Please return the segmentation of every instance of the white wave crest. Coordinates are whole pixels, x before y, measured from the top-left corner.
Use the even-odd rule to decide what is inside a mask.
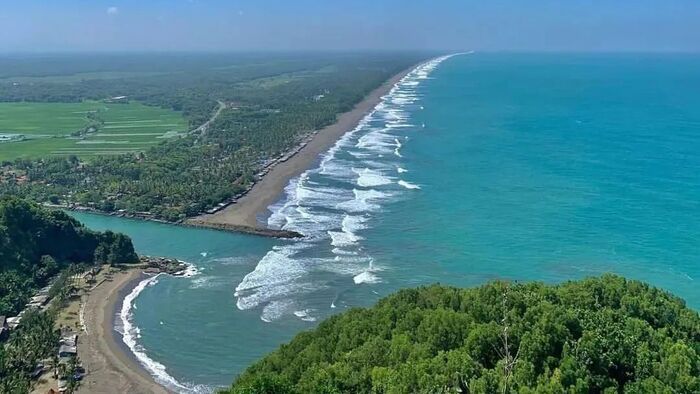
[[[331,245],[337,247],[346,247],[354,245],[362,238],[350,232],[338,231],[328,231],[328,234],[331,238]]]
[[[403,180],[401,180],[397,182],[397,183],[407,189],[420,189],[420,186],[413,184]]]
[[[372,265],[372,261],[362,247],[363,238],[360,232],[367,227],[373,213],[381,209],[383,204],[401,191],[380,190],[398,180],[392,174],[407,172],[396,163],[401,156],[402,141],[411,128],[417,128],[410,119],[422,96],[419,86],[441,62],[450,56],[445,56],[422,63],[396,83],[377,106],[351,131],[347,133],[323,155],[317,168],[306,171],[285,188],[285,201],[271,207],[268,223],[272,226],[301,232],[305,235],[303,239],[275,246],[258,263],[255,269],[243,278],[236,288],[237,307],[241,309],[261,308],[261,320],[271,321],[286,315],[293,315],[302,319],[308,316],[308,311],[297,304],[300,295],[316,292],[333,285],[333,276],[312,274],[322,272],[352,277],[355,283],[377,283],[381,281]],[[417,190],[418,186],[401,180],[400,186]],[[334,257],[313,257],[323,255],[330,249]]]
[[[133,323],[133,317],[132,308],[135,308],[134,301],[147,286],[154,286],[161,274],[144,279],[125,297],[119,315],[119,320],[121,324],[122,333],[122,340],[134,355],[139,362],[153,377],[158,383],[171,390],[181,393],[213,393],[214,389],[206,386],[181,383],[167,373],[166,367],[162,364],[152,359],[146,354],[146,350],[136,340],[141,337],[140,329]]]
[[[365,271],[353,277],[353,280],[355,284],[361,284],[366,283],[371,284],[378,283],[382,282],[380,278],[370,271]]]
[[[187,268],[183,271],[180,273],[178,273],[178,276],[188,278],[190,278],[199,274],[200,273],[200,269],[198,267],[191,263],[181,262],[185,264],[186,264]]]
[[[314,317],[310,315],[316,310],[312,309],[305,309],[303,310],[295,311],[294,314],[296,316],[302,320],[304,321],[313,322],[318,320]]]
[[[363,187],[371,187],[380,186],[392,183],[392,180],[384,175],[378,171],[369,168],[365,168],[361,170],[353,168],[353,172],[355,172],[358,176],[357,185]]]
[[[369,212],[378,210],[382,207],[377,203],[379,200],[387,198],[389,194],[372,189],[366,190],[362,190],[354,189],[353,191],[355,198],[338,204],[337,203],[336,208],[349,212],[354,213]]]

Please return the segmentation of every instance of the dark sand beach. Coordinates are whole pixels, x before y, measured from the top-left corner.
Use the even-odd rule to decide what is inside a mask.
[[[90,292],[85,303],[84,312],[87,331],[81,338],[80,357],[89,373],[80,387],[79,392],[93,393],[168,393],[166,389],[159,385],[139,362],[124,343],[119,333],[114,330],[115,322],[125,296],[145,277],[140,268],[114,273],[112,279],[102,283]],[[352,129],[372,110],[400,79],[410,72],[411,68],[396,75],[373,91],[350,111],[339,116],[337,122],[318,131],[301,150],[289,159],[276,165],[243,197],[236,203],[215,214],[199,216],[190,220],[188,224],[204,227],[235,229],[264,235],[265,229],[257,220],[258,215],[265,213],[268,207],[279,199],[288,182],[313,165],[321,154],[328,150],[339,138]]]
[[[388,80],[369,94],[350,111],[340,115],[335,123],[324,128],[315,133],[308,143],[293,156],[287,160],[277,164],[241,198],[235,203],[214,214],[204,214],[188,220],[189,224],[205,227],[220,228],[256,233],[265,228],[258,220],[259,216],[267,213],[267,208],[278,200],[291,179],[299,175],[309,168],[318,160],[319,156],[332,147],[338,139],[351,130],[371,111],[392,88],[399,81],[415,67],[411,67]]]
[[[138,362],[123,342],[119,333],[114,330],[115,324],[115,316],[118,314],[125,296],[145,277],[140,268],[113,273],[112,280],[104,281],[89,293],[84,308],[84,315],[86,330],[80,337],[79,356],[87,370],[88,374],[81,384],[78,392],[93,393],[168,393],[165,389],[156,383],[150,375]]]

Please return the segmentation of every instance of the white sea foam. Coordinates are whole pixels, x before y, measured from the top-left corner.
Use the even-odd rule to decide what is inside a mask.
[[[312,322],[318,320],[314,317],[310,315],[316,310],[312,309],[305,309],[303,310],[299,310],[294,312],[294,315],[301,319],[301,320],[306,321]]]
[[[372,187],[386,185],[392,183],[391,179],[385,176],[380,172],[369,168],[359,169],[354,168],[352,169],[358,176],[357,185],[363,187]]]
[[[370,132],[360,137],[356,145],[357,148],[369,150],[377,154],[389,154],[395,146],[393,142],[394,137],[391,135],[386,133],[388,129],[386,128],[382,128]]]
[[[345,214],[341,224],[341,231],[329,231],[327,232],[331,239],[331,245],[335,247],[333,250],[356,245],[363,238],[354,233],[358,231],[366,228],[366,224],[367,218],[363,216]],[[357,253],[348,252],[343,250],[339,255],[356,255]]]
[[[245,276],[241,283],[237,286],[234,295],[239,298],[238,303],[240,309],[248,309],[257,305],[250,305],[245,302],[247,292],[254,291],[263,288],[274,288],[282,286],[302,276],[305,271],[304,267],[300,261],[291,257],[299,251],[293,248],[281,246],[276,246],[261,259],[254,271]]]
[[[412,124],[401,122],[389,122],[385,125],[388,129],[392,129],[409,128],[416,127]]]
[[[353,277],[353,280],[355,284],[361,284],[366,283],[370,284],[379,283],[381,282],[381,279],[372,272],[370,271],[365,271]]]
[[[219,278],[212,276],[201,276],[192,280],[190,285],[190,289],[206,289],[223,286],[227,284]]]
[[[265,306],[260,317],[262,321],[268,322],[268,323],[278,319],[282,316],[287,312],[293,310],[294,302],[286,298],[281,300],[276,300],[272,301]]]
[[[407,189],[420,189],[420,186],[413,184],[403,180],[399,180],[401,181],[396,182],[400,185],[406,188]]]
[[[290,182],[285,189],[285,201],[270,207],[271,215],[267,221],[271,226],[299,231],[306,235],[304,239],[275,246],[258,263],[254,270],[246,275],[234,290],[238,309],[259,308],[261,320],[270,322],[285,316],[294,316],[304,321],[312,321],[328,312],[326,304],[312,308],[299,302],[300,295],[321,291],[332,285],[310,274],[316,272],[331,273],[352,280],[356,285],[380,283],[379,270],[373,266],[371,257],[363,250],[361,232],[371,224],[372,213],[378,210],[399,191],[377,190],[397,180],[387,175],[407,172],[400,165],[400,138],[415,128],[411,121],[411,108],[421,99],[420,84],[447,56],[423,63],[399,81],[375,108],[353,130],[346,134],[322,157],[318,168],[307,171]],[[194,393],[213,392],[212,388],[179,382],[168,374],[165,366],[149,358],[144,348],[137,343],[142,333],[133,323],[134,301],[145,288],[157,284],[158,276],[141,281],[125,299],[117,320],[122,325],[124,342],[139,361],[154,377],[158,383],[175,392]],[[327,247],[330,242],[333,258],[309,258],[311,248]],[[191,280],[193,287],[205,287],[220,283],[211,277],[202,275]],[[330,304],[330,309],[346,305],[337,296]],[[420,187],[402,180],[397,183],[408,190]],[[241,260],[230,258],[220,261],[224,264],[240,264]],[[190,265],[187,276],[197,275],[198,269]],[[205,251],[200,254],[206,258],[210,254]],[[353,170],[353,166],[359,168],[360,174]],[[337,155],[341,150],[347,154]]]
[[[358,241],[362,239],[362,238],[350,232],[338,231],[328,231],[328,233],[331,238],[331,245],[337,247],[345,247],[355,245]]]
[[[345,215],[342,221],[342,227],[343,231],[348,232],[355,232],[359,230],[366,229],[367,227],[366,223],[368,219],[364,216],[350,215]]]
[[[373,157],[373,154],[369,153],[355,151],[349,150],[346,152],[356,158],[361,159],[366,158]]]
[[[347,212],[356,213],[369,212],[378,210],[382,207],[377,203],[379,200],[387,198],[389,194],[372,189],[366,190],[362,190],[354,189],[353,191],[355,198],[347,201],[342,202],[336,205],[336,208]]]
[[[140,330],[133,322],[133,317],[132,308],[135,307],[134,302],[137,297],[146,287],[155,285],[162,273],[142,281],[125,297],[119,315],[119,321],[122,327],[114,327],[119,332],[118,328],[121,328],[122,340],[127,346],[138,360],[154,378],[158,383],[171,390],[181,393],[210,393],[215,390],[210,387],[200,385],[186,384],[179,382],[168,373],[166,367],[162,364],[152,359],[146,354],[146,350],[136,340],[142,337]]]
[[[318,167],[307,171],[289,183],[285,190],[286,200],[270,208],[269,226],[302,232],[305,238],[273,247],[259,262],[255,269],[243,278],[236,288],[237,307],[241,309],[260,308],[263,321],[272,321],[286,315],[292,315],[302,319],[310,317],[306,306],[301,307],[301,295],[315,292],[333,285],[333,280],[326,275],[314,275],[321,272],[336,274],[342,277],[351,277],[355,283],[377,283],[381,281],[369,255],[363,249],[362,231],[370,225],[373,213],[381,209],[382,205],[402,192],[384,186],[397,182],[392,174],[407,172],[400,166],[402,142],[415,126],[410,118],[422,97],[420,89],[421,80],[429,78],[430,74],[446,57],[440,57],[421,64],[401,79],[372,111],[351,131],[345,134],[322,158]],[[419,186],[402,180],[399,184],[404,188],[416,190]],[[312,257],[324,256],[329,249],[333,257]],[[337,305],[335,299],[331,304],[331,309]]]
[[[340,248],[333,248],[332,251],[333,254],[338,255],[354,256],[358,254],[358,252],[354,251],[345,250]]]
[[[200,273],[200,269],[196,266],[194,264],[190,263],[182,262],[186,264],[187,268],[183,271],[179,273],[178,272],[178,276],[189,278],[199,274]]]

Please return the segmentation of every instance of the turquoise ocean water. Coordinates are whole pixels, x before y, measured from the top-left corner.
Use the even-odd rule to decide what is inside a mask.
[[[284,241],[83,214],[75,215],[93,228],[120,230],[132,236],[139,252],[177,257],[194,264],[197,273],[188,278],[159,277],[141,284],[123,312],[129,344],[160,382],[179,391],[202,392],[231,383],[236,373],[298,332],[313,327],[319,319],[354,306],[367,306],[398,288],[436,282],[472,287],[491,279],[536,280],[552,283],[610,272],[650,282],[685,298],[691,307],[700,307],[700,57],[687,55],[630,55],[475,54],[436,59],[411,73],[358,128],[341,140],[315,167],[288,185],[285,198],[271,208],[270,225],[301,231],[308,237],[301,241]]]

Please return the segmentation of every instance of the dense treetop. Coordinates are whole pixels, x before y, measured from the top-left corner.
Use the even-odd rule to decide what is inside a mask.
[[[418,392],[523,393],[618,393],[700,393],[700,318],[697,312],[687,308],[682,300],[646,284],[609,275],[559,285],[490,283],[479,288],[463,289],[436,285],[400,291],[368,309],[355,309],[330,318],[311,331],[301,333],[290,342],[250,367],[235,382],[229,393],[414,393]]]
[[[62,211],[49,210],[32,203],[13,197],[0,198],[0,315],[12,315],[19,311],[33,292],[47,283],[49,279],[71,264],[92,264],[107,263],[116,264],[138,262],[131,240],[124,235],[107,231],[103,233],[91,231]]]
[[[222,102],[226,107],[207,132],[192,132],[185,136],[168,140],[141,153],[89,158],[54,157],[5,163],[5,181],[0,183],[0,191],[43,201],[80,204],[104,211],[122,210],[134,214],[143,213],[159,218],[175,221],[200,213],[244,190],[264,164],[296,146],[310,133],[334,122],[337,115],[350,109],[368,93],[392,76],[426,58],[425,54],[308,54],[154,55],[109,55],[90,57],[57,57],[39,61],[35,58],[0,58],[5,77],[0,72],[0,101],[72,102],[90,99],[97,100],[122,95],[142,103],[181,111],[193,130],[211,117]]]

